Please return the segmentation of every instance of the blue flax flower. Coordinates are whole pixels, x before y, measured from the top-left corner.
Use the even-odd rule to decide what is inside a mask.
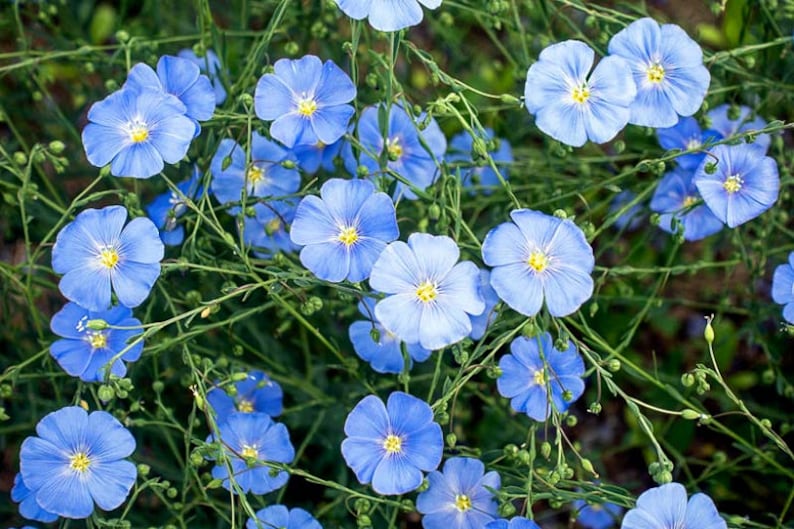
[[[524,517],[516,516],[509,520],[503,519],[498,519],[487,523],[484,527],[486,529],[541,529],[537,523]]]
[[[566,316],[574,312],[593,294],[593,281],[590,275],[594,266],[593,252],[582,231],[573,222],[527,209],[511,211],[512,223],[503,223],[491,230],[485,238],[482,249],[483,261],[493,268],[491,275],[491,284],[501,299],[516,311],[528,316],[535,316],[545,302],[550,314],[556,317]]]
[[[210,404],[219,418],[225,418],[236,412],[245,413],[264,413],[272,417],[280,415],[283,408],[283,391],[278,383],[273,381],[262,371],[252,370],[244,380],[239,381],[234,384],[235,391],[232,397],[220,387],[214,387],[207,394],[207,400]]]
[[[289,477],[287,472],[282,470],[272,473],[274,469],[269,463],[290,463],[294,458],[295,452],[285,425],[274,422],[266,413],[233,413],[218,423],[218,433],[208,436],[206,443],[219,440],[229,462],[216,465],[211,472],[213,478],[222,480],[222,487],[236,494],[238,490],[243,493],[266,494],[285,485]],[[233,487],[229,479],[233,479],[237,486]]]
[[[441,5],[442,0],[338,0],[337,4],[346,15],[356,20],[361,20],[368,17],[370,25],[377,30],[388,32],[396,31],[419,24],[423,18],[423,14],[420,4],[430,9],[435,9]]]
[[[417,496],[416,509],[423,514],[422,523],[424,529],[472,529],[479,528],[496,519],[498,505],[493,491],[500,489],[501,481],[498,473],[494,471],[486,472],[483,463],[477,459],[465,457],[452,457],[445,462],[442,472],[434,471],[428,475],[429,487]]]
[[[397,180],[394,196],[395,200],[403,196],[408,199],[416,199],[417,195],[411,190],[411,186],[423,190],[433,183],[438,173],[437,160],[441,160],[447,147],[446,139],[436,121],[432,118],[422,132],[417,131],[420,125],[400,106],[392,105],[389,112],[385,139],[381,133],[378,120],[379,107],[368,107],[362,113],[358,123],[358,137],[363,149],[359,158],[360,164],[367,168],[369,177],[376,180],[385,174],[380,165],[380,158],[385,149],[388,160],[385,168],[403,178],[410,186],[403,181]],[[354,169],[347,163],[348,170]],[[386,181],[392,181],[389,176]]]
[[[457,169],[453,167],[453,171],[459,170],[462,186],[472,191],[476,188],[482,190],[484,194],[491,194],[495,188],[501,187],[502,183],[496,172],[486,160],[483,153],[478,152],[474,145],[474,140],[469,132],[463,131],[452,138],[449,145],[450,151],[446,157],[448,162],[456,162],[460,165]],[[514,161],[510,144],[507,140],[495,137],[494,130],[486,128],[483,135],[477,135],[482,142],[496,142],[496,148],[487,153],[499,170],[503,180],[507,181],[509,177],[508,170],[509,166]]]
[[[335,171],[334,161],[338,157],[343,146],[346,142],[343,138],[330,145],[327,145],[321,142],[311,145],[296,145],[292,151],[301,170],[310,174],[314,174],[321,168],[328,172]]]
[[[188,59],[167,55],[161,57],[158,61],[156,73],[151,67],[144,63],[138,63],[129,71],[125,87],[131,87],[140,90],[147,88],[168,93],[175,96],[182,102],[186,109],[185,115],[194,121],[195,131],[195,137],[199,134],[201,129],[198,122],[209,120],[213,116],[215,108],[215,93],[207,76],[201,74],[199,67]]]
[[[274,65],[274,72],[263,75],[257,83],[254,100],[256,115],[261,119],[272,122],[269,132],[273,138],[291,148],[297,145],[333,144],[345,134],[354,109],[349,103],[356,97],[356,88],[349,76],[329,59],[323,64],[317,56],[308,55],[296,60],[280,59]]]
[[[582,378],[585,369],[583,360],[573,343],[569,340],[566,351],[555,350],[551,335],[547,332],[533,338],[517,337],[511,344],[511,353],[501,357],[499,364],[503,374],[497,379],[498,392],[503,396],[511,399],[511,407],[517,411],[523,412],[536,421],[546,421],[553,409],[561,413],[567,410],[569,406],[583,394],[585,386]]]
[[[405,366],[405,359],[402,352],[403,343],[398,337],[387,330],[378,322],[374,311],[375,303],[372,298],[366,298],[358,304],[359,312],[366,317],[367,321],[355,321],[349,328],[349,336],[354,350],[358,356],[369,363],[374,370],[380,373],[402,373]],[[429,358],[431,351],[418,344],[405,344],[405,349],[408,354],[408,370],[412,365],[413,361],[422,362]],[[377,341],[373,336],[373,332],[377,333]]]
[[[426,402],[403,392],[392,392],[386,405],[377,396],[371,395],[361,400],[348,415],[344,427],[346,438],[342,443],[341,450],[346,463],[354,472],[360,483],[365,484],[371,483],[372,487],[378,494],[389,495],[403,494],[416,489],[423,483],[423,472],[435,470],[441,461],[443,449],[442,429],[434,420],[432,409]]]
[[[717,217],[732,229],[758,216],[772,206],[777,201],[780,185],[777,164],[771,157],[766,156],[758,148],[745,144],[733,146],[719,144],[710,151],[716,161],[716,170],[709,174],[708,169],[711,165],[710,160],[704,161],[693,176],[693,182],[706,204]]]
[[[82,140],[87,159],[93,166],[102,167],[110,163],[112,175],[140,178],[148,178],[162,171],[165,162],[175,164],[185,157],[196,130],[193,120],[186,116],[186,107],[176,96],[148,87],[138,89],[127,87],[112,93],[101,101],[94,103],[88,111],[88,123],[82,132]]]
[[[720,516],[712,499],[704,493],[695,493],[687,502],[687,495],[685,487],[678,483],[668,483],[648,490],[641,494],[637,500],[636,507],[628,511],[622,521],[621,529],[676,529],[680,528],[717,529],[727,529],[727,524]]]
[[[677,221],[683,226],[683,238],[688,241],[696,241],[716,233],[722,230],[723,224],[702,201],[700,194],[693,182],[693,172],[680,169],[675,169],[665,174],[659,183],[650,202],[650,209],[660,214],[659,221],[659,228],[669,233],[675,233]]]
[[[178,191],[170,190],[156,197],[146,209],[148,217],[153,221],[160,231],[160,237],[165,245],[173,246],[181,244],[184,239],[184,228],[177,220],[187,211],[186,202],[191,201],[202,194],[203,190],[199,184],[200,175],[198,167],[194,166],[192,176],[176,185]]]
[[[14,479],[14,483],[10,493],[12,501],[19,503],[19,512],[25,519],[49,523],[58,519],[58,515],[47,511],[40,506],[35,498],[35,494],[26,486],[22,477],[21,473],[17,473]]]
[[[254,255],[263,259],[269,259],[279,252],[292,253],[300,247],[292,242],[287,228],[293,223],[296,207],[292,202],[272,200],[262,204],[255,204],[253,208],[255,213],[253,217],[245,216],[243,220],[243,238],[245,243],[252,246]]]
[[[710,83],[710,73],[703,64],[702,51],[699,45],[687,35],[683,29],[673,24],[659,25],[655,20],[646,17],[635,21],[612,37],[608,46],[609,53],[624,58],[632,69],[637,89],[636,99],[632,102],[629,123],[652,127],[671,127],[676,124],[680,116],[690,116],[698,110],[704,99]]]
[[[582,146],[588,139],[596,143],[604,143],[614,138],[625,126],[629,119],[631,105],[637,92],[629,65],[621,58],[612,56],[602,59],[588,79],[588,74],[594,62],[594,51],[585,43],[573,39],[548,46],[542,51],[538,60],[528,70],[525,88],[525,101],[527,110],[535,116],[536,124],[542,131],[560,142],[576,147]]]
[[[738,113],[734,116],[729,104],[723,104],[710,110],[706,115],[710,121],[710,127],[724,138],[729,138],[737,134],[758,130],[765,128],[767,124],[765,120],[758,116],[751,119],[752,111],[749,107],[743,105],[738,107]],[[750,145],[756,146],[762,150],[764,154],[768,151],[771,142],[771,138],[769,134],[758,134]]]
[[[386,298],[378,302],[375,308],[375,315],[384,327],[406,343],[419,343],[422,347],[432,350],[439,349],[460,341],[472,331],[470,316],[481,314],[486,308],[479,289],[480,271],[471,261],[458,263],[460,253],[457,244],[448,236],[434,236],[422,233],[412,233],[406,243],[399,241],[389,244],[383,251],[373,267],[369,285],[375,290],[387,294]]]
[[[386,194],[375,190],[375,186],[367,180],[354,180],[332,179],[322,185],[319,196],[306,196],[299,203],[290,233],[293,243],[304,246],[300,254],[301,263],[319,278],[327,281],[338,282],[346,279],[352,282],[361,281],[369,277],[373,264],[387,244],[399,236],[394,205]]]
[[[108,367],[112,375],[123,377],[127,371],[125,363],[138,360],[143,350],[143,340],[128,348],[128,341],[142,332],[140,320],[132,317],[132,310],[123,306],[116,306],[106,311],[90,311],[70,301],[52,317],[50,324],[52,332],[63,338],[54,342],[50,347],[50,354],[68,374],[89,382],[100,382],[106,378]],[[127,327],[122,329],[109,328],[102,330],[92,330],[87,327],[87,323],[92,320],[102,320],[111,326]],[[122,356],[117,356],[123,349],[127,349]]]
[[[691,117],[683,117],[673,127],[656,129],[659,145],[665,149],[695,150],[701,148],[704,143],[721,139],[721,134],[713,130],[703,131],[697,121]],[[705,150],[678,156],[675,160],[680,168],[691,171],[695,170],[706,156]]]
[[[620,230],[634,230],[640,227],[643,223],[646,216],[640,203],[636,203],[621,215],[614,221],[615,226]],[[627,190],[623,190],[614,197],[609,206],[609,214],[612,215],[623,209],[625,205],[635,200],[637,195],[631,191]]]
[[[589,504],[584,499],[576,499],[573,504],[576,514],[578,523],[582,526],[588,529],[608,529],[614,526],[622,514],[624,509],[620,506],[609,502]]]
[[[217,200],[222,204],[240,201],[243,189],[248,197],[277,197],[289,195],[297,191],[300,185],[300,174],[297,169],[288,169],[283,166],[281,162],[292,161],[293,156],[288,150],[253,131],[251,141],[250,164],[246,158],[246,151],[232,139],[223,139],[211,161],[212,182],[210,187]]]
[[[789,254],[788,263],[777,266],[773,274],[772,297],[775,303],[784,305],[783,314],[784,319],[794,325],[794,252]]]
[[[137,473],[135,465],[125,460],[135,449],[135,440],[128,430],[108,412],[96,411],[89,414],[82,408],[74,406],[60,409],[45,416],[36,426],[37,437],[28,437],[22,444],[20,451],[20,470],[26,486],[35,496],[35,500],[42,509],[65,518],[80,519],[90,517],[96,505],[107,512],[116,509],[125,501],[135,481]]]
[[[205,55],[201,57],[197,56],[191,49],[182,49],[177,55],[182,58],[189,60],[198,66],[201,72],[208,76],[212,84],[215,96],[216,105],[222,104],[226,98],[226,91],[220,78],[221,68],[221,63],[216,53],[210,49],[206,50]]]
[[[147,218],[135,218],[125,226],[128,211],[122,206],[108,206],[101,209],[85,209],[59,232],[52,250],[52,267],[57,274],[64,274],[59,283],[60,292],[68,299],[91,311],[102,311],[107,309],[111,302],[111,284],[121,306],[138,307],[147,297],[160,272],[160,264],[165,250],[156,226]]]
[[[470,316],[472,327],[469,337],[474,340],[478,340],[483,337],[489,325],[491,325],[496,318],[497,314],[495,307],[500,300],[499,296],[490,284],[490,271],[481,269],[479,285],[481,294],[485,303],[485,308],[481,314]]]
[[[321,525],[310,513],[300,508],[289,509],[283,505],[271,505],[256,512],[256,518],[250,518],[246,524],[246,529],[322,529]]]

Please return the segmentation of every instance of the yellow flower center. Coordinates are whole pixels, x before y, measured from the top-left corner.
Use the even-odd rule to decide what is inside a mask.
[[[313,99],[305,98],[298,101],[298,113],[302,116],[307,118],[312,116],[316,112],[317,108],[316,102]]]
[[[386,144],[388,152],[390,159],[394,160],[398,160],[403,154],[403,149],[400,143],[399,137],[395,137],[387,140]]]
[[[70,468],[75,471],[83,473],[89,468],[90,464],[90,460],[85,453],[79,452],[70,457]]]
[[[251,413],[255,410],[253,404],[250,400],[244,399],[240,399],[237,404],[237,408],[239,412],[246,413]]]
[[[246,174],[247,181],[251,184],[256,184],[264,178],[265,172],[263,168],[253,165],[248,170]]]
[[[691,138],[686,144],[686,149],[689,150],[693,150],[697,149],[701,147],[702,143],[701,141],[695,138]]]
[[[723,188],[730,194],[736,193],[742,188],[743,182],[739,175],[732,175],[727,178],[723,184]]]
[[[107,337],[105,333],[100,332],[88,333],[88,339],[89,343],[93,349],[99,349],[107,347]]]
[[[697,202],[698,198],[694,196],[686,196],[684,199],[683,203],[683,207],[686,208],[691,206]]]
[[[463,494],[459,494],[455,496],[455,507],[461,512],[466,512],[472,508],[472,504],[471,500],[467,495]]]
[[[665,75],[665,71],[663,67],[658,63],[654,63],[647,68],[646,72],[646,76],[649,82],[656,84],[661,83],[664,79]]]
[[[544,271],[547,267],[549,262],[548,258],[542,251],[538,250],[533,250],[530,254],[527,260],[527,264],[534,270],[539,273]]]
[[[437,297],[438,293],[435,285],[428,280],[419,285],[416,290],[416,295],[421,302],[427,303],[431,302]]]
[[[99,256],[99,260],[102,265],[107,268],[110,269],[114,268],[117,264],[119,260],[119,255],[116,249],[111,247],[107,247],[100,250]]]
[[[382,445],[385,451],[390,455],[402,452],[402,439],[398,436],[393,434],[389,434],[383,441]]]
[[[546,382],[546,377],[543,369],[540,369],[534,372],[533,379],[534,383],[538,385],[545,386]]]
[[[351,246],[357,242],[359,238],[358,232],[356,228],[351,226],[352,227],[345,227],[341,229],[336,239],[341,242],[347,246]]]
[[[136,123],[131,126],[129,130],[129,134],[130,138],[133,143],[140,143],[147,140],[149,136],[149,132],[148,127],[140,123]]]
[[[571,96],[574,102],[581,104],[586,102],[590,96],[590,91],[586,85],[582,85],[581,87],[574,87],[571,93]]]
[[[244,458],[249,459],[259,459],[258,448],[254,445],[243,445],[240,455]]]

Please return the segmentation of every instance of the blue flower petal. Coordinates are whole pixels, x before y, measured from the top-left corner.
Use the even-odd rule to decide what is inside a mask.
[[[118,267],[111,276],[112,283],[120,304],[132,308],[139,306],[147,298],[152,287],[160,274],[160,263],[146,263],[126,262],[123,267]]]
[[[396,455],[394,456],[387,456],[382,459],[376,468],[372,478],[372,487],[377,493],[385,495],[392,495],[403,494],[415,490],[422,484],[423,478],[422,472],[403,457]]]
[[[91,472],[87,485],[92,498],[100,508],[106,511],[110,511],[120,506],[125,501],[135,482],[137,474],[136,466],[128,461],[114,461],[112,462],[98,464],[95,470]]]
[[[412,294],[395,294],[378,302],[375,309],[376,317],[385,328],[407,343],[421,343],[421,337],[420,330],[423,314],[417,307],[418,302],[416,296]],[[373,285],[371,275],[370,284],[374,289],[381,290]]]

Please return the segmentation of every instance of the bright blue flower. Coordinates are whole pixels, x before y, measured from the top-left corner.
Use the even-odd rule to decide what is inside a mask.
[[[354,472],[360,483],[366,484],[370,483],[377,494],[390,495],[403,494],[416,489],[423,483],[423,471],[434,471],[441,461],[443,446],[442,429],[434,420],[433,411],[426,402],[403,392],[392,392],[386,405],[376,396],[370,395],[361,400],[348,415],[344,428],[346,437],[341,446],[343,456],[347,464]]]
[[[403,108],[392,104],[389,113],[385,140],[381,133],[378,121],[379,106],[366,108],[362,113],[358,123],[358,136],[362,149],[358,162],[367,168],[370,178],[376,180],[387,174],[381,167],[379,160],[385,148],[388,155],[387,170],[399,175],[413,186],[421,190],[425,189],[433,183],[438,173],[437,160],[441,160],[447,147],[446,140],[436,121],[432,117],[426,128],[420,133],[417,129],[420,125],[411,118]],[[394,194],[395,201],[403,196],[408,199],[416,199],[417,196],[406,183],[398,180]],[[429,152],[422,144],[422,140],[428,146]],[[345,165],[350,170],[349,163]],[[393,179],[388,177],[389,182]]]
[[[710,110],[707,114],[711,128],[718,133],[724,138],[729,138],[739,133],[763,129],[768,125],[763,118],[757,116],[751,120],[752,110],[748,107],[743,105],[738,107],[739,112],[735,119],[730,119],[730,105],[724,104]],[[769,134],[759,134],[751,144],[760,148],[764,154],[768,151],[771,142],[771,138]]]
[[[635,98],[636,88],[629,65],[621,58],[612,56],[601,59],[588,79],[594,60],[594,51],[585,43],[573,39],[545,47],[538,59],[528,70],[525,88],[525,101],[527,110],[534,115],[538,128],[560,142],[576,147],[582,146],[588,139],[596,143],[604,143],[614,138],[625,126],[629,119],[630,112],[629,108]]]
[[[780,185],[777,165],[774,159],[765,155],[756,147],[745,144],[735,146],[719,145],[709,151],[716,161],[716,170],[709,174],[707,167],[711,166],[710,160],[704,161],[693,176],[693,182],[706,204],[715,215],[732,229],[758,216],[769,208],[777,201]]]
[[[516,516],[509,520],[504,519],[500,519],[489,522],[483,527],[486,529],[541,529],[539,525],[534,521],[520,516]]]
[[[566,316],[574,312],[591,297],[594,284],[590,275],[594,266],[593,252],[582,231],[573,222],[527,209],[519,209],[511,212],[512,223],[503,223],[491,230],[485,238],[482,249],[483,261],[493,268],[491,275],[491,284],[497,293],[510,307],[524,315],[532,316],[539,312],[544,301],[551,315],[557,317]]]
[[[110,511],[118,507],[125,501],[136,479],[137,471],[134,464],[125,460],[135,449],[135,440],[128,430],[108,412],[96,411],[89,414],[82,408],[73,406],[63,408],[45,416],[36,426],[37,437],[28,437],[22,444],[20,451],[20,470],[26,486],[35,496],[35,500],[42,509],[65,518],[81,519],[89,517],[94,511],[94,503],[103,510]]]
[[[244,216],[243,221],[243,239],[246,245],[252,245],[254,256],[264,259],[269,259],[279,252],[290,253],[298,250],[299,246],[293,243],[287,228],[294,221],[296,207],[291,201],[273,201],[253,205],[255,217]]]
[[[352,282],[361,281],[369,277],[373,264],[387,244],[399,236],[394,205],[386,194],[375,190],[375,186],[367,180],[354,180],[332,179],[323,184],[320,191],[321,197],[305,196],[298,205],[290,234],[293,243],[304,246],[300,254],[301,263],[319,278],[331,282],[339,282],[346,279]]]
[[[222,419],[236,412],[245,413],[264,413],[272,417],[280,415],[283,409],[283,390],[277,382],[273,381],[262,371],[252,370],[245,379],[234,384],[236,391],[232,397],[219,387],[214,387],[207,394],[207,400],[215,411],[217,417]]]
[[[484,194],[491,194],[494,189],[502,186],[501,180],[489,163],[479,158],[483,157],[474,148],[474,140],[468,132],[463,131],[452,138],[449,145],[450,152],[446,156],[447,162],[459,162],[459,168],[452,167],[453,172],[460,171],[460,176],[463,187],[469,188],[473,191],[475,187],[482,190]],[[488,154],[498,168],[504,181],[509,179],[508,169],[514,160],[511,147],[507,140],[498,137],[496,150],[488,151]],[[494,130],[486,128],[483,135],[477,135],[485,142],[493,141],[495,137]]]
[[[586,385],[582,379],[585,369],[584,363],[574,344],[569,340],[565,351],[559,351],[555,348],[550,334],[546,332],[533,338],[519,337],[511,341],[511,353],[501,357],[499,364],[503,374],[497,379],[498,392],[504,397],[511,399],[511,406],[514,410],[526,413],[530,418],[541,422],[547,420],[553,409],[561,413],[566,411],[571,404],[583,394]]]
[[[632,206],[615,220],[614,225],[620,230],[634,230],[638,228],[643,224],[645,217],[641,204],[637,203]],[[614,214],[621,210],[624,206],[632,201],[636,198],[636,194],[628,190],[623,190],[615,196],[610,204],[609,211],[610,215]]]
[[[358,305],[359,312],[366,317],[368,321],[355,321],[349,328],[349,337],[355,351],[358,356],[369,363],[374,370],[380,373],[393,373],[398,374],[403,372],[405,365],[402,349],[403,342],[396,336],[388,331],[378,322],[374,311],[375,303],[372,298],[365,298]],[[413,361],[422,362],[429,358],[431,351],[418,344],[405,344],[405,348],[408,355],[408,370],[412,367]],[[373,340],[373,331],[377,332],[378,340]]]
[[[132,316],[132,310],[123,306],[116,306],[106,311],[90,311],[71,301],[52,317],[50,324],[51,330],[63,339],[53,342],[50,348],[51,355],[68,374],[89,382],[100,382],[104,380],[109,366],[112,374],[121,377],[125,375],[127,370],[124,362],[132,362],[138,360],[143,350],[143,340],[128,348],[128,343],[132,338],[142,333],[141,322]],[[90,330],[86,325],[91,320],[103,320],[111,326],[126,327],[136,327],[137,329],[119,329],[109,328],[102,330]],[[128,350],[121,356],[117,356],[124,349]]]
[[[321,142],[311,145],[298,145],[294,147],[292,151],[301,170],[309,174],[315,174],[321,167],[326,171],[330,172],[335,170],[334,161],[339,155],[345,141],[343,138],[330,145],[327,145]]]
[[[82,132],[82,141],[88,161],[97,168],[111,163],[111,175],[140,178],[148,178],[163,170],[164,162],[175,164],[184,158],[195,133],[195,122],[185,115],[187,109],[175,96],[158,90],[146,87],[139,90],[127,87],[113,93],[101,101],[94,103],[88,111],[88,123]]]
[[[577,522],[584,527],[588,529],[608,529],[614,526],[624,511],[621,506],[607,502],[601,503],[589,504],[582,499],[578,499],[574,501],[573,506],[577,514]]]
[[[215,93],[207,76],[201,75],[199,67],[189,60],[178,57],[165,55],[158,60],[156,73],[151,67],[144,63],[138,63],[129,71],[125,87],[131,87],[140,90],[147,88],[168,93],[178,98],[186,108],[185,114],[194,121],[196,137],[200,132],[201,128],[198,122],[209,120],[213,116],[215,108]]]
[[[434,236],[422,233],[414,233],[409,236],[407,243],[396,241],[387,246],[373,266],[370,281],[371,289],[388,294],[375,306],[375,315],[384,327],[406,343],[417,343],[430,350],[440,349],[459,341],[471,333],[472,327],[470,316],[481,314],[486,308],[479,289],[480,271],[471,261],[458,262],[460,251],[455,241],[446,236]]]
[[[337,4],[346,15],[356,20],[361,20],[368,17],[370,25],[377,30],[387,32],[396,31],[419,24],[423,18],[423,14],[420,4],[430,9],[435,9],[441,5],[442,0],[337,0]]]
[[[499,296],[490,284],[490,271],[482,269],[480,271],[479,282],[480,292],[485,303],[485,308],[481,314],[470,316],[472,327],[469,337],[474,340],[478,340],[483,337],[488,326],[496,319],[497,313],[494,308],[500,300]]]
[[[214,51],[210,49],[206,50],[205,56],[201,57],[197,56],[191,49],[183,49],[178,54],[178,56],[189,60],[198,66],[201,72],[208,76],[212,84],[215,96],[216,105],[222,104],[226,98],[226,91],[220,78],[221,68],[221,63]]]
[[[293,461],[295,454],[294,448],[290,441],[288,431],[285,425],[274,422],[266,413],[233,413],[218,423],[218,435],[213,433],[206,439],[207,444],[219,440],[228,461],[228,465],[222,462],[213,468],[211,474],[213,478],[222,480],[222,487],[236,494],[238,490],[243,493],[266,494],[285,485],[289,477],[286,471],[277,471],[276,475],[271,475],[273,468],[267,463],[289,463]],[[233,487],[230,482],[230,474],[228,466],[231,466],[231,475],[237,486]]]
[[[280,59],[274,65],[274,72],[263,75],[257,83],[254,99],[255,113],[261,120],[271,121],[270,136],[291,148],[296,145],[314,145],[321,142],[327,145],[333,144],[345,134],[354,109],[349,103],[356,97],[356,88],[349,76],[330,60],[324,63],[316,56],[308,55],[296,60]]]
[[[673,127],[656,129],[657,136],[660,146],[665,149],[679,149],[684,151],[701,148],[704,143],[711,142],[723,138],[720,134],[713,130],[703,131],[697,121],[691,117],[683,117]],[[705,151],[681,155],[674,159],[680,168],[690,171],[696,169],[706,156]]]
[[[685,487],[678,483],[668,483],[648,490],[639,496],[635,507],[627,512],[622,521],[621,529],[670,529],[687,528],[710,529],[727,529],[727,524],[720,516],[711,498],[705,494],[701,493],[694,494],[687,502],[687,495]]]
[[[680,222],[683,228],[683,238],[688,241],[696,241],[716,233],[722,230],[723,224],[702,201],[700,194],[694,184],[692,172],[678,169],[666,173],[659,183],[650,202],[650,209],[660,214],[659,221],[659,227],[670,234],[675,232],[674,220]]]
[[[125,226],[128,211],[122,206],[109,206],[98,210],[90,208],[82,211],[58,233],[52,252],[52,269],[59,274],[64,274],[59,283],[60,292],[68,299],[92,311],[102,311],[107,309],[111,302],[111,285],[121,305],[133,308],[144,302],[160,273],[160,263],[164,254],[164,247],[156,227],[148,218],[135,218]]]
[[[418,495],[416,503],[417,510],[423,514],[422,523],[424,529],[470,529],[479,528],[496,519],[498,505],[493,490],[499,490],[501,483],[499,475],[495,470],[484,474],[484,464],[477,459],[465,457],[452,457],[445,462],[442,472],[434,471],[428,475],[429,488]]]
[[[176,220],[187,211],[186,200],[194,200],[204,192],[199,183],[200,175],[198,166],[194,166],[192,176],[188,179],[177,184],[178,191],[170,190],[156,197],[146,209],[147,215],[159,229],[161,239],[165,245],[173,246],[181,244],[184,238],[184,227]]]
[[[246,524],[246,529],[322,529],[322,525],[309,513],[303,509],[297,508],[289,509],[285,506],[281,505],[271,505],[256,512],[256,519],[250,517]]]
[[[784,305],[783,314],[784,319],[794,325],[794,252],[789,254],[788,263],[777,266],[773,274],[772,293],[772,297],[775,303]]]
[[[703,65],[702,50],[679,26],[672,24],[660,25],[652,18],[643,18],[635,21],[612,37],[608,46],[609,53],[626,59],[632,69],[637,89],[636,99],[632,102],[629,123],[652,127],[671,127],[676,124],[680,116],[691,116],[701,107],[710,83],[709,70]]]
[[[244,188],[248,197],[280,197],[289,195],[297,191],[300,186],[300,174],[297,169],[288,169],[282,166],[282,162],[293,159],[293,155],[283,147],[253,131],[251,141],[250,164],[246,158],[246,151],[232,139],[223,139],[211,161],[212,182],[210,187],[217,200],[222,204],[240,201]]]
[[[12,501],[19,503],[19,512],[26,519],[49,523],[58,519],[58,515],[47,511],[38,504],[32,491],[26,486],[22,477],[21,473],[17,473],[14,479],[14,483],[10,494]]]

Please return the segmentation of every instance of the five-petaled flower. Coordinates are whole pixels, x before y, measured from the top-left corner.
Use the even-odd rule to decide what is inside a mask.
[[[272,417],[280,415],[283,408],[283,390],[277,382],[273,381],[262,371],[251,370],[246,378],[234,384],[235,393],[231,397],[222,387],[214,387],[207,394],[207,400],[210,404],[219,418],[229,417],[233,413],[264,413]]]
[[[693,172],[677,168],[665,174],[656,189],[650,203],[650,209],[660,214],[658,227],[669,233],[676,233],[678,222],[683,229],[683,239],[689,241],[696,241],[721,231],[724,225],[703,202],[701,196],[693,182]]]
[[[111,302],[111,285],[121,305],[132,308],[141,304],[147,297],[160,272],[160,262],[164,254],[164,247],[156,226],[147,218],[135,218],[125,226],[128,211],[122,206],[108,206],[99,210],[90,208],[81,212],[59,232],[52,250],[52,266],[55,273],[64,274],[59,283],[60,292],[68,299],[91,311],[102,311],[107,309]]]
[[[509,178],[508,169],[514,160],[510,143],[506,139],[496,138],[493,129],[487,128],[481,133],[476,133],[478,143],[482,144],[484,149],[489,144],[495,144],[495,149],[487,151],[487,156],[497,169],[498,173],[487,160],[482,159],[485,153],[480,152],[475,144],[475,140],[470,133],[463,131],[452,138],[449,145],[449,152],[446,157],[446,161],[455,163],[457,167],[453,166],[452,171],[459,172],[462,186],[469,189],[472,193],[475,189],[481,189],[484,194],[491,194],[495,189],[502,186],[502,182]]]
[[[191,201],[203,193],[203,188],[199,185],[200,174],[198,166],[195,166],[190,178],[176,185],[176,190],[170,190],[156,197],[146,209],[148,217],[153,221],[160,231],[160,237],[165,245],[173,246],[181,244],[184,238],[184,227],[177,221],[187,210],[187,201]]]
[[[485,263],[493,268],[490,282],[499,297],[515,310],[527,316],[534,316],[541,308],[544,301],[551,315],[557,317],[566,316],[574,312],[592,295],[594,284],[590,274],[594,266],[593,250],[581,230],[573,222],[527,209],[518,209],[510,213],[513,222],[501,224],[490,231],[483,242],[482,253]]]
[[[471,317],[481,314],[486,308],[479,289],[480,271],[471,261],[458,262],[460,251],[455,241],[446,236],[435,236],[423,233],[412,233],[406,243],[399,240],[388,245],[373,266],[369,285],[375,290],[388,295],[375,306],[375,314],[383,327],[406,343],[418,343],[428,350],[439,349],[460,341],[472,331]]]
[[[419,24],[423,18],[421,4],[430,9],[435,9],[441,5],[442,0],[338,0],[337,4],[346,15],[358,21],[368,17],[370,25],[377,30],[388,32],[395,31]]]
[[[701,150],[703,145],[722,138],[721,134],[713,130],[702,130],[697,121],[691,117],[682,117],[674,127],[656,129],[659,145],[665,149],[679,149],[683,151],[697,151],[678,156],[675,160],[680,168],[691,171],[697,168],[706,156],[705,150]]]
[[[107,511],[117,508],[125,501],[135,481],[137,473],[135,465],[125,460],[135,449],[135,440],[128,430],[108,412],[96,411],[89,414],[82,408],[73,406],[63,408],[45,416],[36,426],[37,437],[28,437],[22,444],[20,451],[20,472],[26,486],[35,496],[36,503],[46,511],[65,518],[80,519],[89,517],[94,511],[94,504]]]
[[[198,66],[201,72],[208,76],[212,84],[215,96],[216,105],[222,104],[225,100],[227,95],[220,76],[222,68],[220,60],[216,53],[211,49],[207,49],[204,56],[197,56],[193,50],[189,49],[181,49],[177,55],[182,58],[189,60]]]
[[[356,97],[356,88],[349,76],[330,60],[324,63],[316,56],[308,55],[296,60],[280,59],[274,65],[274,72],[263,75],[258,81],[254,99],[255,113],[261,119],[272,122],[270,129],[271,136],[290,148],[297,145],[333,144],[345,134],[349,122],[355,110],[349,103]]]
[[[760,130],[766,127],[767,123],[762,117],[758,116],[753,117],[752,110],[748,107],[743,105],[738,107],[733,108],[728,104],[722,104],[708,111],[707,116],[709,122],[710,128],[724,138],[729,138],[735,135],[748,132]],[[765,133],[752,136],[753,140],[750,144],[757,147],[766,153],[771,143],[771,136]]]
[[[246,524],[246,529],[322,529],[321,524],[308,512],[300,508],[289,509],[283,505],[271,505],[256,512],[256,517],[248,520]]]
[[[344,427],[347,437],[342,443],[341,448],[344,459],[362,484],[370,483],[377,493],[387,495],[403,494],[419,488],[423,480],[423,472],[435,470],[442,459],[443,443],[441,427],[433,420],[433,411],[426,402],[403,392],[392,392],[386,405],[376,395],[370,395],[361,400],[348,415]]]
[[[628,511],[622,521],[621,529],[677,529],[681,528],[726,529],[728,525],[720,516],[712,499],[704,493],[695,493],[687,502],[687,495],[685,487],[678,483],[669,483],[644,491],[637,500],[636,507]]]
[[[255,256],[265,259],[271,258],[279,252],[290,253],[295,251],[300,247],[292,242],[288,229],[295,217],[296,207],[294,203],[290,201],[271,200],[264,203],[258,203],[253,206],[254,217],[244,216],[242,226],[242,236],[246,245],[250,245]]]
[[[784,319],[791,324],[794,324],[794,252],[789,254],[788,263],[779,265],[775,269],[773,276],[772,291],[772,297],[775,303],[784,305],[783,312]]]
[[[576,147],[582,146],[588,139],[596,143],[604,143],[614,138],[625,126],[629,120],[630,108],[636,94],[636,88],[629,65],[622,58],[611,56],[602,59],[588,79],[588,74],[594,61],[594,51],[585,43],[573,39],[548,46],[542,51],[538,60],[529,68],[525,85],[525,100],[527,110],[535,116],[537,126],[545,133],[563,143]]]

